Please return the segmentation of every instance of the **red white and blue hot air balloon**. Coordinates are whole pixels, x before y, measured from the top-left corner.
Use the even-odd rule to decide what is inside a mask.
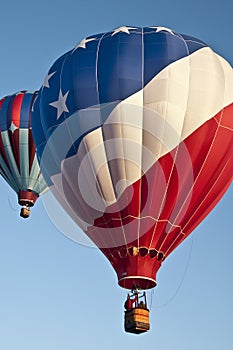
[[[110,262],[117,273],[119,286],[129,289],[148,289],[156,286],[156,274],[165,258],[188,236],[216,205],[232,182],[233,175],[233,73],[230,64],[199,39],[179,33],[164,27],[124,27],[85,38],[76,47],[59,58],[50,69],[34,106],[33,119],[33,132],[42,171],[50,188],[71,217],[98,246]]]
[[[21,216],[27,218],[30,214],[30,209],[35,203],[40,194],[47,190],[47,186],[40,171],[36,155],[35,145],[33,140],[31,126],[31,118],[32,108],[34,101],[37,96],[38,92],[31,93],[26,91],[22,91],[5,97],[0,100],[0,173],[6,181],[17,194],[18,196],[18,203],[22,206],[21,211]]]

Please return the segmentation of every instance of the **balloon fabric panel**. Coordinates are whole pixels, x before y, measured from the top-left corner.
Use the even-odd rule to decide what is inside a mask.
[[[233,75],[231,66],[201,40],[161,27],[122,27],[107,33],[94,35],[84,39],[73,49],[56,61],[49,71],[34,107],[33,118],[33,131],[38,155],[46,181],[65,209],[74,220],[104,253],[115,269],[121,287],[132,288],[136,285],[144,289],[153,287],[156,283],[156,274],[162,262],[195,228],[220,200],[232,181],[233,165],[232,155],[233,151]]]

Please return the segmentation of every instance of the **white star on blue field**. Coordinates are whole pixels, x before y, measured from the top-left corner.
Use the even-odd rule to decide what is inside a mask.
[[[57,120],[61,116],[63,112],[69,112],[69,111],[66,105],[66,101],[69,91],[67,91],[63,96],[61,89],[59,92],[58,100],[53,102],[49,103],[50,105],[57,109]]]

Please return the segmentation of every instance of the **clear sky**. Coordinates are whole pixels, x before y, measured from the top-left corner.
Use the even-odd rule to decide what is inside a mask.
[[[233,245],[232,214],[233,185],[222,200],[208,217],[182,245],[165,261],[158,275],[158,286],[148,294],[151,307],[151,332],[138,336],[123,333],[123,307],[126,291],[118,286],[115,274],[107,260],[97,249],[83,246],[67,238],[55,225],[47,213],[50,204],[47,199],[40,199],[32,212],[31,218],[26,221],[20,218],[14,192],[0,178],[0,216],[1,220],[0,239],[0,350],[24,350],[125,349],[129,348],[139,350],[144,348],[170,350],[211,350],[231,350],[233,341],[233,280],[232,276],[233,262],[232,249]],[[204,41],[233,65],[232,26],[233,3],[229,0],[215,2],[211,0],[190,2],[181,0],[173,1],[102,0],[96,1],[67,0],[63,2],[52,0],[40,0],[40,2],[8,0],[1,3],[0,14],[1,48],[0,81],[0,97],[22,90],[34,90],[39,89],[49,68],[56,59],[77,44],[82,38],[96,33],[110,30],[123,25],[134,26],[166,26],[178,32],[194,36]]]

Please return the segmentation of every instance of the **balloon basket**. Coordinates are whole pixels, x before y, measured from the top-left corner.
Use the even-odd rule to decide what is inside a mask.
[[[149,331],[150,327],[149,314],[149,310],[144,308],[136,307],[136,308],[126,311],[125,312],[125,321],[124,325],[125,327],[125,331],[129,333],[140,334]]]
[[[24,218],[28,218],[30,215],[30,208],[28,207],[23,207],[22,209],[21,207],[20,216]]]

